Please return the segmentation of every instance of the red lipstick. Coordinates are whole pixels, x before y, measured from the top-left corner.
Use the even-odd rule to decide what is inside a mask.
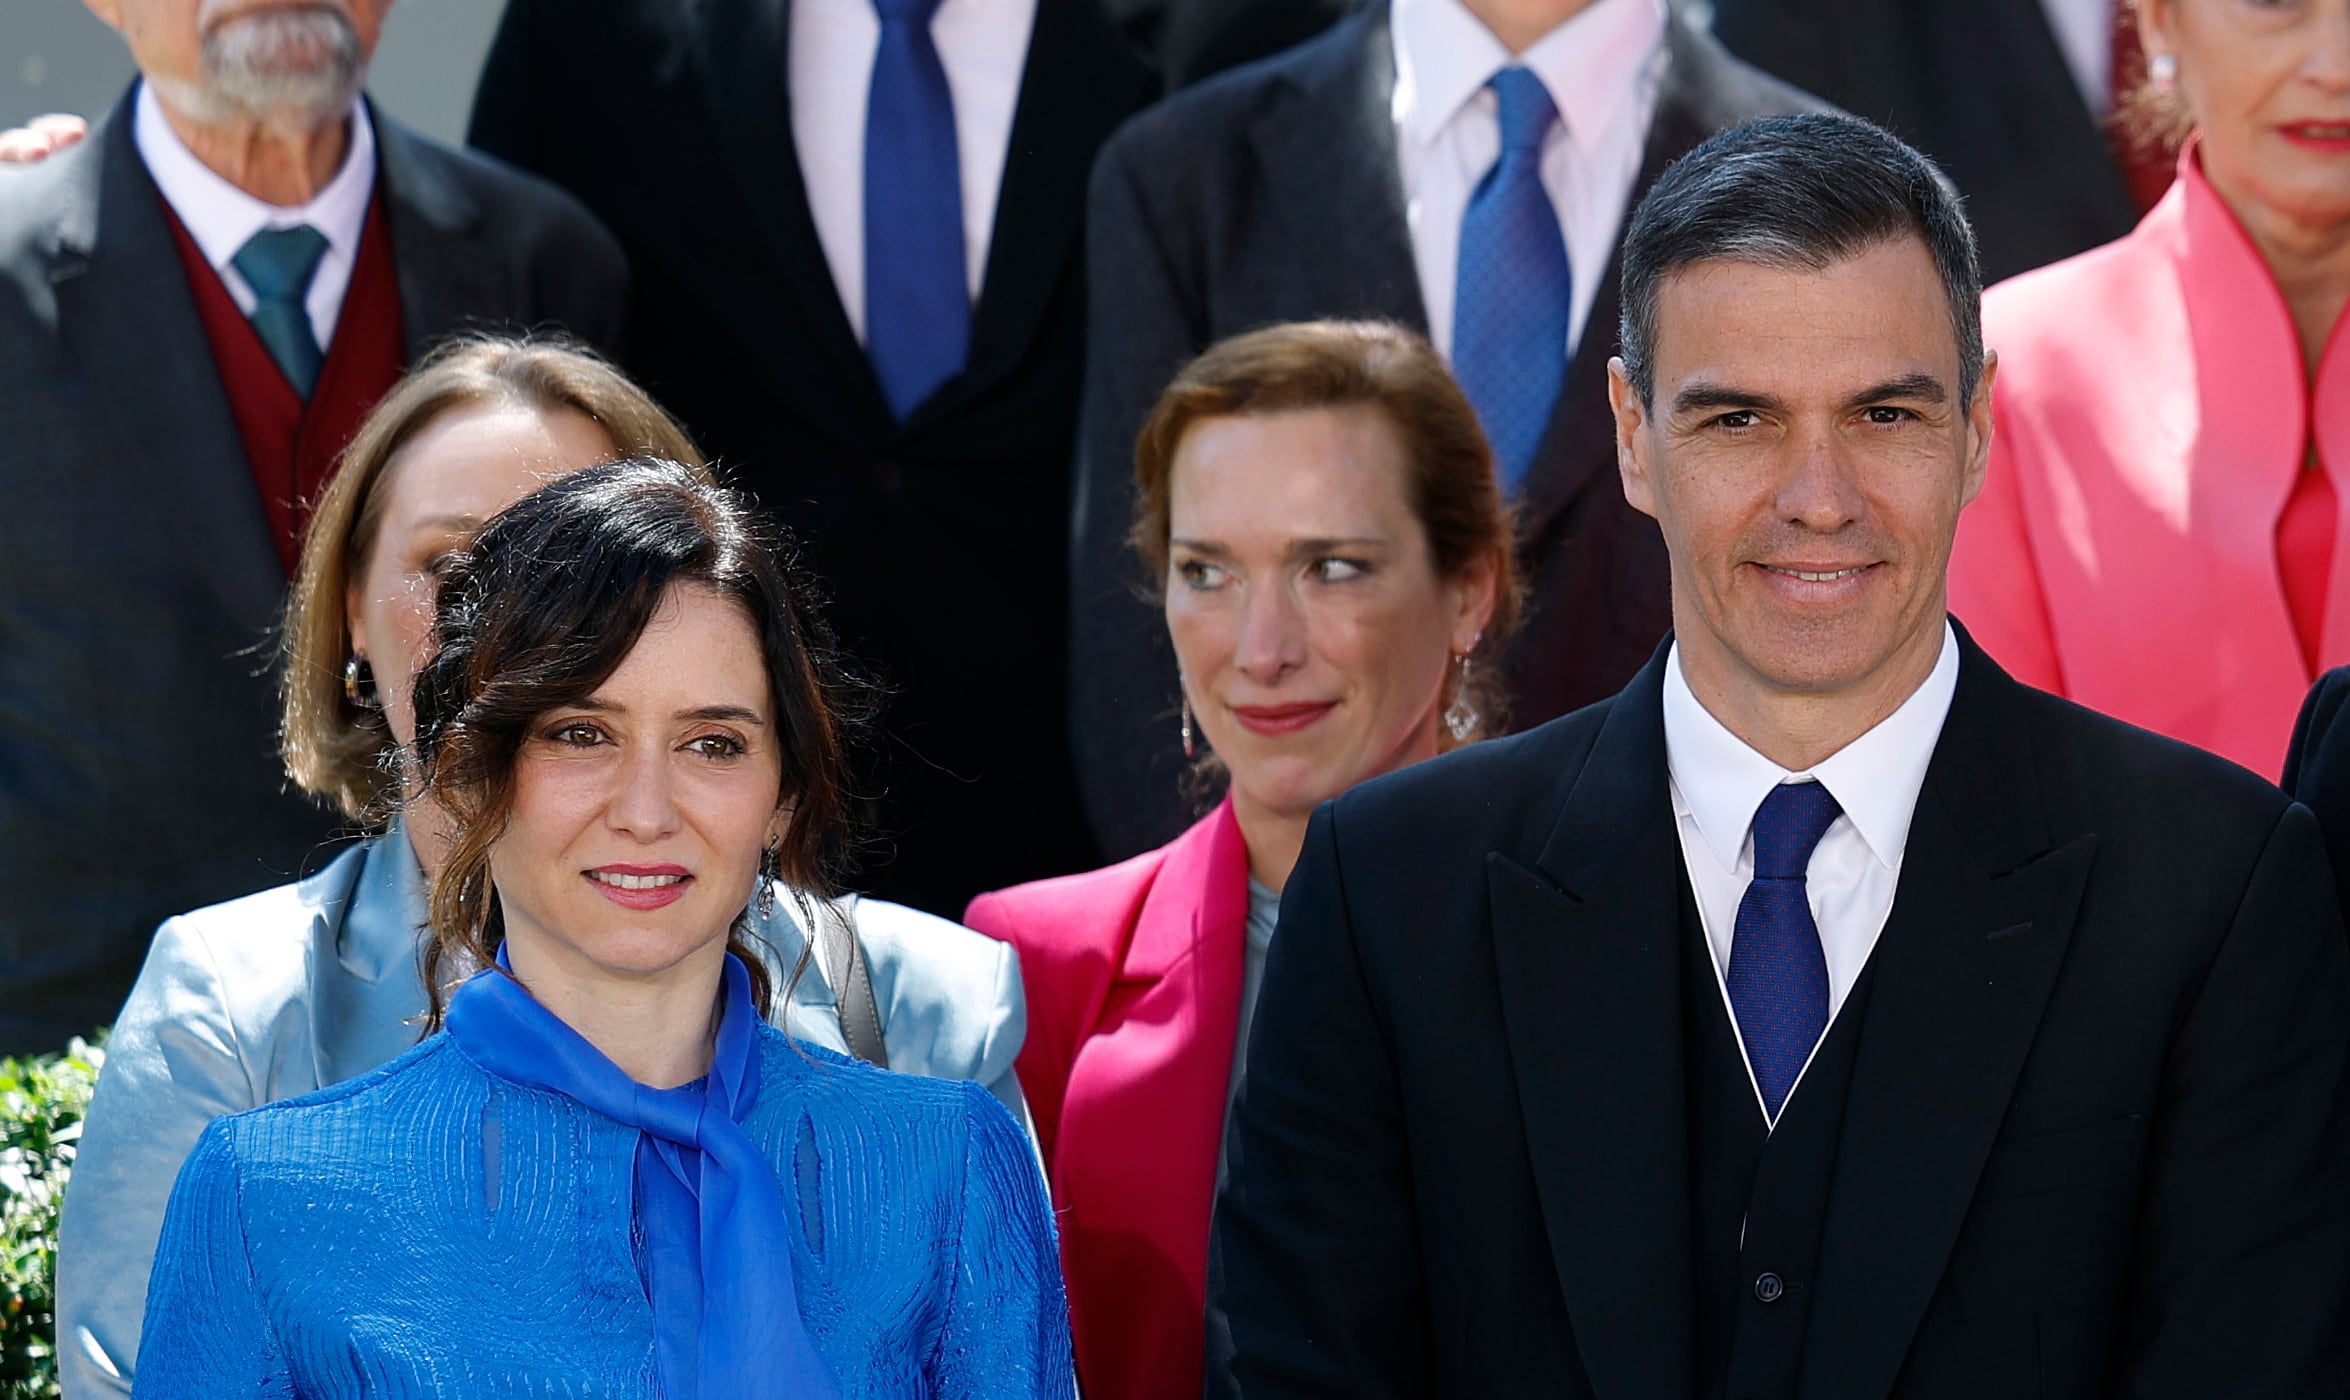
[[[622,907],[638,911],[658,910],[682,899],[693,877],[684,866],[673,864],[636,864],[614,863],[583,871],[582,876],[599,894]]]
[[[1326,701],[1254,706],[1233,706],[1232,712],[1242,725],[1252,732],[1265,737],[1279,737],[1297,733],[1312,726],[1333,710],[1337,702]]]

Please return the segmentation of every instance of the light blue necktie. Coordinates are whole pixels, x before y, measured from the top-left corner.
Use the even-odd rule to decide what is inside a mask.
[[[1489,81],[1498,101],[1502,153],[1473,193],[1462,222],[1454,310],[1453,355],[1455,373],[1488,433],[1506,494],[1514,497],[1526,479],[1566,373],[1572,299],[1571,271],[1557,213],[1539,176],[1542,146],[1558,115],[1543,82],[1530,70],[1514,66],[1502,70]]]
[[[970,336],[971,308],[968,292],[958,151],[951,92],[928,26],[941,0],[873,0],[882,28],[872,72],[866,129],[864,211],[866,334],[868,356],[889,406],[900,423],[965,364]]]
[[[252,236],[230,260],[258,301],[249,318],[253,329],[298,395],[307,402],[324,361],[307,309],[307,297],[316,269],[328,245],[324,236],[312,226],[300,225],[281,229],[265,229]]]
[[[1823,784],[1810,781],[1776,785],[1758,808],[1752,824],[1755,872],[1738,906],[1726,986],[1741,1037],[1768,1115],[1774,1121],[1828,1024],[1829,985],[1824,952],[1808,900],[1807,870],[1813,851],[1842,809]]]

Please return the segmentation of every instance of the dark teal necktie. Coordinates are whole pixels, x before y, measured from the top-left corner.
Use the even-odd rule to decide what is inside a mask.
[[[865,258],[866,342],[870,361],[894,417],[903,423],[937,388],[963,369],[968,351],[972,312],[967,282],[960,167],[952,95],[929,26],[941,0],[873,0],[882,30],[871,75],[865,153]]]
[[[292,387],[307,402],[324,361],[308,312],[307,295],[318,265],[328,245],[324,236],[312,227],[302,225],[258,232],[239,249],[230,262],[256,296],[257,304],[249,317],[250,324]]]

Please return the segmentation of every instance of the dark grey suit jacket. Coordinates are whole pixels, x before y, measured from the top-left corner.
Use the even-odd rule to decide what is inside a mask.
[[[1089,219],[1090,336],[1074,510],[1071,734],[1089,814],[1105,854],[1118,859],[1167,841],[1184,825],[1175,670],[1162,619],[1139,595],[1140,571],[1125,543],[1134,505],[1131,450],[1144,417],[1178,366],[1217,339],[1277,322],[1325,317],[1387,318],[1425,333],[1427,319],[1405,220],[1390,103],[1396,73],[1385,4],[1374,4],[1308,44],[1205,83],[1132,120],[1105,148],[1094,172]],[[1507,663],[1518,723],[1537,723],[1614,693],[1641,667],[1668,626],[1667,563],[1655,524],[1624,503],[1616,472],[1604,366],[1615,350],[1619,273],[1611,264],[1521,501],[1521,563],[1533,607]],[[1670,59],[1633,196],[1635,202],[1668,164],[1717,130],[1759,116],[1818,108],[1807,96],[1736,61],[1708,38],[1675,20],[1669,32]]]
[[[1935,158],[1963,192],[1980,244],[1985,282],[1997,281],[2119,238],[2136,223],[2126,186],[2045,17],[2042,0],[1715,0],[1714,31],[1733,51],[1762,67],[1889,129]]]
[[[336,821],[287,786],[277,754],[274,627],[287,584],[158,192],[136,150],[127,97],[76,149],[0,179],[0,883],[13,891],[0,918],[0,1054],[48,1049],[113,1017],[160,919],[292,878],[321,864]],[[560,325],[609,347],[619,326],[627,280],[616,243],[573,199],[484,157],[439,146],[377,114],[380,192],[386,197],[409,358],[460,327]]]

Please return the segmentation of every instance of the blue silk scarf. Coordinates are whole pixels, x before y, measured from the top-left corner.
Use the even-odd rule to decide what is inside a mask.
[[[486,1071],[519,1085],[554,1092],[641,1132],[632,1188],[644,1235],[644,1268],[654,1325],[656,1373],[664,1400],[835,1400],[839,1389],[808,1334],[798,1308],[792,1265],[793,1211],[768,1160],[739,1125],[757,1100],[756,1021],[745,968],[731,953],[726,959],[723,1007],[709,1076],[696,1085],[661,1091],[638,1084],[513,980],[501,947],[497,969],[477,973],[454,993],[445,1016],[445,1027],[467,1058]]]

